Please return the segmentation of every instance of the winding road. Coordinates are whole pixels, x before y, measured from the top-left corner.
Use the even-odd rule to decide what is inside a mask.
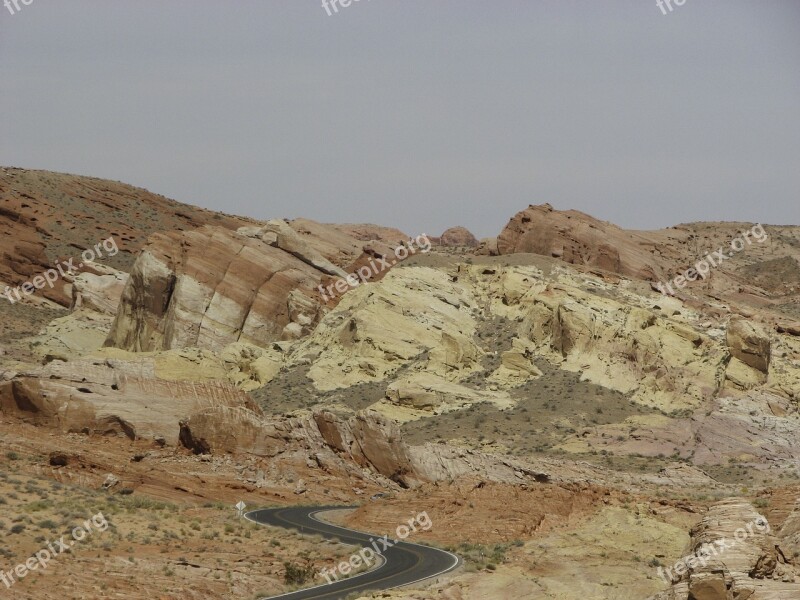
[[[345,579],[340,575],[338,580],[274,597],[283,600],[340,600],[355,592],[386,590],[415,583],[449,572],[458,566],[460,561],[456,555],[442,550],[403,541],[392,540],[393,546],[382,550],[383,564],[373,570]],[[378,540],[380,536],[360,532],[329,524],[317,518],[320,513],[333,510],[340,510],[355,507],[328,506],[324,507],[295,507],[255,510],[244,515],[247,519],[257,523],[297,530],[304,534],[318,534],[327,539],[336,538],[346,544],[357,546],[352,551],[357,554],[360,549],[373,547],[373,540]],[[325,578],[318,573],[315,581],[326,582]]]

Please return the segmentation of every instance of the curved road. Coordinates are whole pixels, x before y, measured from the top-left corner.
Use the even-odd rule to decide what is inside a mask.
[[[283,600],[340,600],[355,592],[386,590],[414,583],[449,572],[460,564],[458,557],[446,551],[401,541],[389,539],[395,544],[386,550],[379,541],[377,546],[385,560],[382,565],[370,571],[345,579],[339,574],[339,580],[328,584],[324,576],[316,572],[314,580],[322,585],[274,597]],[[344,543],[356,546],[352,553],[357,553],[362,548],[372,548],[373,539],[376,543],[380,536],[363,533],[326,523],[315,517],[318,513],[355,507],[329,506],[325,507],[295,507],[257,510],[245,514],[246,518],[257,523],[298,530],[304,534],[318,534],[327,539],[336,537]],[[348,555],[341,560],[350,559]]]

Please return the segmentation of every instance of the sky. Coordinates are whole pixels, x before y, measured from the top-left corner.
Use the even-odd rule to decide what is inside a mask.
[[[793,0],[687,0],[662,11],[653,0],[357,0],[329,15],[320,0],[30,0],[18,10],[0,6],[0,165],[51,170],[123,181],[190,204],[261,219],[305,217],[325,222],[368,222],[398,227],[410,235],[437,235],[450,226],[464,225],[479,237],[496,235],[514,214],[531,204],[549,203],[559,209],[577,209],[627,228],[652,229],[701,220],[800,225],[800,2]]]

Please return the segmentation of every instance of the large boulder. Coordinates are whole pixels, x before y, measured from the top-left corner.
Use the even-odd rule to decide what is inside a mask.
[[[263,418],[259,412],[244,408],[214,407],[193,413],[182,421],[180,437],[182,445],[197,453],[246,453],[257,456],[273,457],[302,448],[309,454],[332,453],[324,462],[331,463],[330,458],[371,470],[405,487],[419,483],[414,476],[408,449],[401,436],[398,426],[374,411],[363,411],[349,418],[341,417],[329,411],[321,411],[299,418]]]
[[[438,239],[438,244],[443,246],[450,247],[475,248],[479,243],[473,234],[466,228],[459,226],[446,229]]]
[[[758,325],[744,318],[735,317],[730,320],[727,331],[727,344],[732,356],[748,366],[764,374],[768,373],[771,357],[771,342],[767,333]]]
[[[71,310],[84,309],[107,315],[115,315],[124,289],[128,279],[128,274],[104,265],[91,265],[91,271],[82,272],[72,280],[72,299]]]
[[[224,379],[224,371],[215,372],[208,368],[208,359],[199,356],[194,368],[183,369],[184,378],[175,377],[178,373],[172,372],[172,378],[159,377],[159,364],[153,359],[125,360],[110,358],[89,358],[68,362],[54,361],[45,366],[6,375],[0,382],[0,413],[41,426],[52,427],[61,431],[105,435],[112,434],[123,435],[131,439],[157,439],[177,445],[181,420],[194,413],[213,407],[257,409],[247,395]],[[216,374],[220,379],[205,378]]]
[[[120,307],[106,344],[133,351],[148,351],[197,346],[219,351],[231,343],[241,341],[262,346],[294,335],[293,327],[304,334],[312,328],[321,315],[315,289],[330,266],[304,248],[288,233],[283,239],[290,252],[259,239],[265,232],[253,237],[252,232],[240,233],[213,227],[204,227],[197,230],[154,236],[136,261],[122,296]]]
[[[360,466],[372,468],[382,475],[406,487],[416,483],[407,445],[403,442],[399,426],[374,411],[362,411],[346,421],[329,412],[324,411],[314,415],[314,420],[323,438],[328,445]]]
[[[800,585],[797,581],[797,570],[788,554],[781,548],[782,543],[764,516],[758,513],[749,502],[736,498],[721,501],[712,506],[702,520],[691,532],[691,543],[684,556],[674,563],[658,569],[662,579],[673,582],[671,588],[651,598],[651,600],[781,600],[800,597]]]
[[[601,221],[578,211],[556,211],[548,204],[536,206],[532,205],[514,216],[497,238],[497,250],[499,254],[532,253],[558,258],[568,263],[595,267],[623,275],[657,281],[662,270],[649,252],[643,250],[651,245],[650,241],[634,232],[629,232],[609,223]]]

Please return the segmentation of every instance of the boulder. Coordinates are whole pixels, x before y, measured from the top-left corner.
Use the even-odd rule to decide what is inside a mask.
[[[662,575],[671,576],[673,583],[671,589],[651,597],[651,600],[738,600],[742,599],[783,600],[800,596],[800,583],[796,583],[798,574],[795,566],[788,560],[779,540],[765,517],[757,512],[749,502],[738,498],[731,498],[713,504],[701,521],[691,530],[691,546],[679,561],[660,570]]]
[[[497,238],[497,250],[500,255],[519,253],[533,253],[558,258],[568,263],[595,267],[618,274],[650,280],[659,280],[663,269],[649,252],[643,252],[642,246],[650,246],[650,240],[636,233],[624,230],[612,224],[601,221],[578,211],[558,211],[548,204],[536,206],[532,205],[515,215]]]
[[[115,315],[125,286],[128,279],[128,274],[106,266],[98,264],[92,266],[93,272],[84,272],[75,277],[72,282],[72,299],[71,310],[84,309],[107,315]]]
[[[447,229],[437,240],[439,245],[447,247],[451,247],[474,248],[478,246],[479,242],[469,230],[463,227],[460,226]]]
[[[193,381],[164,379],[157,376],[153,360],[127,360],[88,358],[69,362],[56,361],[44,366],[16,373],[8,380],[0,381],[0,413],[37,425],[52,427],[61,431],[105,435],[122,435],[131,439],[163,439],[169,443],[177,444],[181,419],[208,407],[246,407],[257,410],[247,395],[225,380],[203,380],[193,373]]]
[[[280,233],[291,253],[245,234],[212,227],[204,227],[197,230],[154,236],[136,261],[124,290],[119,310],[105,345],[136,351],[149,351],[188,347],[200,347],[219,351],[231,343],[241,341],[264,347],[283,338],[286,326],[296,322],[302,334],[318,321],[321,314],[315,291],[325,273],[317,267],[331,268],[303,250],[290,234]]]
[[[727,331],[727,344],[732,356],[748,366],[762,373],[768,374],[771,356],[771,342],[769,336],[763,328],[751,321],[743,318],[733,317],[729,323]]]

